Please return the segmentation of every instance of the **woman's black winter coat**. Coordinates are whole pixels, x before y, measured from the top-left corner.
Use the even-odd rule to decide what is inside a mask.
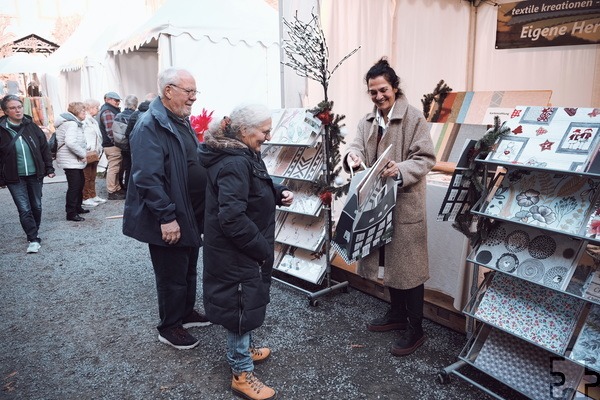
[[[203,294],[205,311],[211,322],[221,325],[231,331],[244,334],[262,325],[270,298],[269,294],[274,254],[275,206],[280,203],[284,186],[274,184],[259,154],[252,151],[240,141],[226,137],[220,132],[205,135],[205,143],[201,145],[200,161],[207,168],[208,178],[206,197],[203,255]]]

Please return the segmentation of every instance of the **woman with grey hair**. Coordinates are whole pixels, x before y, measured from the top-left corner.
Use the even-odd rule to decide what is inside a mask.
[[[293,193],[282,185],[274,184],[261,157],[261,145],[271,138],[271,111],[262,105],[248,105],[235,108],[230,116],[211,125],[200,150],[200,162],[207,168],[208,178],[206,193],[203,257],[203,292],[206,315],[212,323],[222,325],[227,331],[227,360],[233,372],[231,388],[235,394],[250,399],[275,399],[275,390],[263,384],[253,373],[254,363],[266,359],[270,354],[269,348],[256,348],[252,342],[251,332],[263,324],[268,303],[274,257],[275,206],[280,205],[289,206],[293,200]]]

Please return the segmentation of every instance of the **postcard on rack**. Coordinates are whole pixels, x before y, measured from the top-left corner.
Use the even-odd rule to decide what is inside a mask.
[[[321,121],[306,109],[300,108],[287,108],[283,109],[275,110],[272,115],[272,127],[270,144],[275,144],[291,146],[312,146],[316,141],[321,128]]]

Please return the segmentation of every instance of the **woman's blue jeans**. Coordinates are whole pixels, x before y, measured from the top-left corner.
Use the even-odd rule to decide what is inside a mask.
[[[249,372],[254,370],[254,365],[249,352],[252,337],[250,331],[240,336],[238,333],[227,330],[227,353],[226,358],[234,374],[238,374],[242,372]]]
[[[38,232],[41,221],[42,209],[42,194],[43,178],[39,178],[35,175],[19,177],[19,183],[7,183],[7,187],[11,194],[18,211],[21,225],[27,236],[27,241],[41,241],[38,237]]]

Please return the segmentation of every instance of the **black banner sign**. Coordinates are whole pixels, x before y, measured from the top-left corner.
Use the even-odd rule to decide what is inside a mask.
[[[499,5],[497,24],[496,45],[497,49],[593,44],[600,44],[600,0],[529,0],[503,4]]]

